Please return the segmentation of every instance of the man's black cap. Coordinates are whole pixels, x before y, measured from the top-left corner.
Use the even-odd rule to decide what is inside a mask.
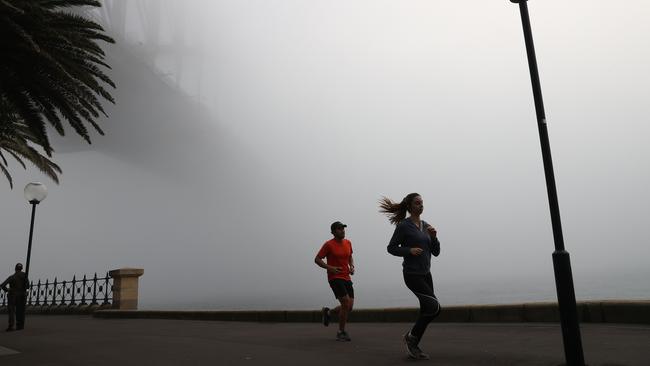
[[[331,229],[332,233],[335,229],[341,228],[344,228],[348,226],[344,224],[339,221],[337,221],[331,224]]]

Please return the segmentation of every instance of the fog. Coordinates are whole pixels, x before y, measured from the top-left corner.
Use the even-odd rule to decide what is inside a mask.
[[[442,250],[431,263],[436,292],[442,304],[499,303],[556,299],[551,256],[554,248],[537,127],[518,6],[507,1],[345,1],[251,0],[213,1],[107,0],[103,9],[93,14],[118,43],[106,47],[117,104],[107,106],[108,118],[99,121],[107,136],[94,135],[90,146],[68,129],[68,136],[54,138],[55,158],[64,171],[58,186],[31,167],[26,172],[10,161],[16,187],[0,189],[1,275],[26,256],[30,210],[21,190],[28,181],[43,181],[48,187],[49,197],[37,207],[30,278],[66,278],[124,267],[144,268],[140,284],[140,308],[269,309],[308,309],[334,303],[324,272],[312,262],[316,252],[331,236],[328,225],[337,219],[347,224],[347,236],[352,242],[357,272],[354,277],[357,307],[414,306],[418,303],[401,281],[401,259],[385,252],[393,228],[376,207],[381,195],[397,200],[411,192],[421,193],[425,204],[424,219],[437,228]],[[578,299],[650,298],[647,225],[650,218],[649,120],[650,6],[646,2],[566,1],[529,1],[529,6],[549,130],[566,248],[570,254]]]

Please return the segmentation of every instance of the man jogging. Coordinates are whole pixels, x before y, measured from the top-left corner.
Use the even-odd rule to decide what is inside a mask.
[[[322,268],[327,270],[328,282],[336,298],[341,303],[335,308],[330,310],[327,306],[322,309],[323,315],[323,324],[328,327],[331,313],[338,313],[339,327],[336,338],[339,341],[352,341],[345,329],[346,322],[353,306],[354,300],[354,292],[352,282],[350,276],[354,274],[354,264],[352,256],[352,249],[351,242],[345,238],[345,231],[346,225],[336,220],[330,227],[333,238],[325,242],[315,257],[315,263]],[[326,262],[322,261],[326,257]]]

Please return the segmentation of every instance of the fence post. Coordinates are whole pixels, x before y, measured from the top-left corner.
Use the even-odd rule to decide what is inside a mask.
[[[85,273],[82,282],[82,298],[80,306],[81,305],[86,305],[86,292],[87,290],[86,285],[87,279]]]
[[[76,279],[76,275],[73,275],[71,290],[72,293],[70,302],[69,306],[73,306],[76,305],[75,296]]]
[[[143,275],[143,269],[133,268],[122,268],[109,271],[110,278],[113,278],[113,284],[112,288],[113,294],[113,298],[112,309],[137,309],[138,303],[138,285],[139,277]]]
[[[49,279],[46,279],[46,281],[44,285],[44,293],[43,306],[47,306],[48,304],[48,293],[49,283]]]
[[[61,301],[59,305],[60,306],[61,306],[65,305],[66,289],[66,283],[68,282],[64,280],[62,283],[61,292]]]
[[[95,272],[93,280],[93,294],[92,301],[90,305],[98,305],[96,300],[97,288],[97,273]]]
[[[35,305],[38,306],[40,305],[39,298],[40,300],[41,285],[41,281],[40,279],[38,280],[36,296],[36,301]]]
[[[33,288],[34,286],[33,281],[30,281],[27,294],[28,294],[28,306],[32,306]]]
[[[56,276],[52,285],[53,286],[52,291],[52,301],[50,306],[54,307],[56,304],[57,286],[57,278]]]
[[[102,306],[103,305],[109,304],[108,297],[109,299],[109,275],[107,272],[104,279],[104,289],[105,287],[104,296],[104,301],[102,302]]]

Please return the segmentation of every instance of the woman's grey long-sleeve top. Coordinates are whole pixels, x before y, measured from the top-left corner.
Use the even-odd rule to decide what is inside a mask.
[[[426,229],[430,225],[423,220],[420,230],[413,221],[407,218],[396,225],[395,230],[387,248],[388,252],[393,255],[403,257],[403,272],[407,274],[426,274],[430,272],[431,260],[431,255],[438,256],[440,252],[440,243],[437,238],[431,238]],[[420,248],[424,251],[419,255],[413,255],[409,252],[411,248]]]

